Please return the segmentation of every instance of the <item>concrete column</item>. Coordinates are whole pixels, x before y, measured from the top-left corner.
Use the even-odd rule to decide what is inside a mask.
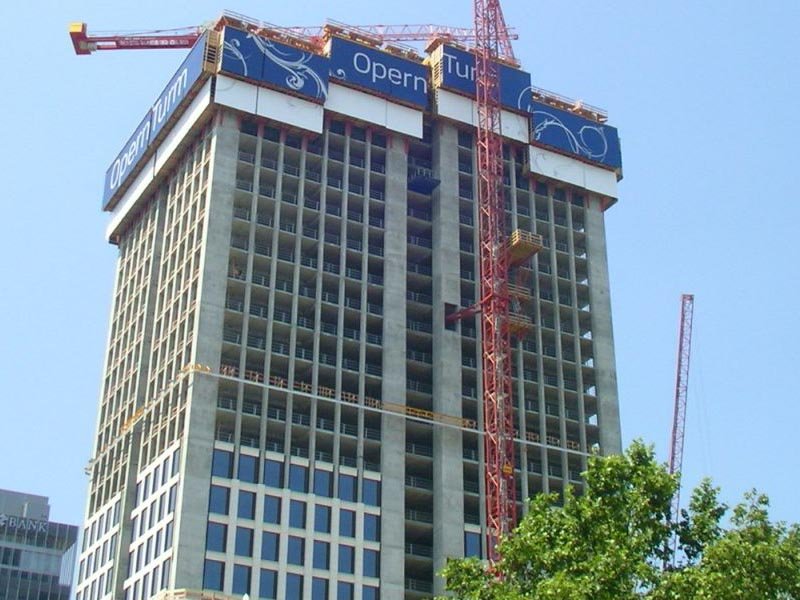
[[[221,332],[223,328],[233,202],[235,185],[239,134],[237,121],[233,113],[222,113],[215,127],[210,181],[206,199],[206,220],[204,224],[204,239],[196,324],[193,362],[209,366],[218,372],[221,352]],[[202,544],[197,543],[198,535],[204,535],[206,527],[211,463],[213,446],[216,408],[217,378],[200,373],[191,375],[187,382],[188,403],[186,417],[187,423],[183,441],[182,468],[183,478],[179,497],[174,531],[173,584],[175,588],[195,588],[202,582],[204,549]]]
[[[598,422],[600,433],[601,454],[605,455],[621,453],[622,447],[615,359],[605,232],[604,217],[599,199],[593,198],[587,201],[585,212],[585,223],[590,299],[596,392],[598,400]]]
[[[433,258],[432,263],[433,291],[433,411],[461,418],[461,338],[458,332],[446,329],[444,319],[444,303],[460,306],[460,229],[459,222],[457,129],[450,124],[440,123],[433,139],[433,171],[441,182],[433,194],[432,207]],[[447,558],[463,556],[464,516],[462,434],[459,430],[441,427],[433,427],[433,503],[434,527],[433,531],[434,577],[434,594],[439,595],[445,592],[443,579],[437,575],[444,568]]]
[[[406,314],[407,154],[404,141],[400,136],[392,136],[387,139],[385,189],[384,280],[382,382],[382,399],[399,404],[405,404],[406,374]],[[382,486],[381,526],[382,530],[381,557],[381,600],[402,600],[405,596],[404,572],[405,550],[405,417],[383,414],[382,419],[382,450],[381,454]]]

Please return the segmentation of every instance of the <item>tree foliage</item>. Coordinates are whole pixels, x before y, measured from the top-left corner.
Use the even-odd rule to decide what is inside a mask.
[[[722,525],[729,508],[719,501],[719,491],[706,479],[695,489],[678,525],[671,525],[670,506],[677,480],[655,458],[653,449],[635,441],[624,455],[590,459],[584,494],[576,495],[568,488],[562,499],[555,495],[538,495],[530,501],[529,510],[512,535],[500,543],[501,559],[492,571],[476,559],[451,560],[443,572],[449,591],[462,600],[681,600],[685,599],[708,600],[800,600],[800,528],[769,520],[767,496],[749,492],[742,503],[734,508],[727,528]],[[672,535],[678,539],[677,567],[662,569],[662,564],[672,564]]]

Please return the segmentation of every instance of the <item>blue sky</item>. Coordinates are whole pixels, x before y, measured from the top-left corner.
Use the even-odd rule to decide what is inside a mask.
[[[800,4],[790,0],[674,2],[620,1],[524,2],[505,0],[506,21],[520,33],[514,49],[538,86],[606,108],[622,139],[624,172],[619,201],[606,215],[623,436],[626,443],[637,436],[653,443],[665,461],[672,411],[680,293],[689,292],[697,296],[683,481],[690,485],[711,474],[729,502],[753,486],[771,495],[774,517],[800,522],[794,478],[800,467],[794,436],[800,419],[800,403],[794,385],[798,359],[798,269],[797,226],[799,219],[796,160],[800,126],[797,109],[799,62],[795,28],[800,19]],[[200,24],[216,18],[223,7],[207,1],[114,3],[90,1],[0,4],[6,39],[0,114],[5,115],[0,154],[3,175],[0,243],[0,487],[50,495],[54,520],[81,522],[88,480],[82,470],[91,454],[116,252],[102,237],[108,216],[99,210],[104,171],[182,59],[181,51],[113,52],[86,57],[74,56],[66,33],[69,21],[86,21],[93,30],[157,29]],[[314,25],[328,18],[351,23],[434,23],[469,26],[472,4],[465,0],[396,3],[308,0],[289,3],[239,2],[225,8],[282,25]]]

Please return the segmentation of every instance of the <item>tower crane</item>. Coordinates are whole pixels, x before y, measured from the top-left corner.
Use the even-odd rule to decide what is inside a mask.
[[[671,518],[675,524],[679,521],[681,473],[683,458],[690,359],[694,300],[694,295],[684,293],[681,298],[681,307],[674,406],[673,420],[669,458],[669,473],[677,477],[677,488],[672,500],[671,511]],[[676,535],[672,541],[672,558],[674,567],[678,540]]]
[[[85,23],[72,23],[69,32],[76,54],[84,55],[103,50],[190,48],[206,29],[220,30],[226,25],[236,26],[252,33],[267,30],[272,34],[297,40],[320,50],[330,35],[341,34],[373,46],[412,41],[459,41],[471,46],[475,57],[476,104],[478,117],[477,139],[480,287],[480,299],[477,304],[448,315],[447,322],[480,313],[482,338],[482,360],[487,557],[492,565],[500,558],[497,546],[499,540],[510,533],[516,523],[516,505],[514,477],[514,420],[512,396],[511,335],[520,332],[520,320],[511,315],[511,295],[518,296],[509,284],[509,269],[520,266],[541,248],[541,238],[532,234],[516,230],[511,236],[506,234],[503,183],[503,140],[501,132],[501,114],[499,62],[518,66],[510,41],[519,36],[507,27],[499,0],[473,0],[474,29],[432,25],[375,25],[353,26],[332,22],[320,27],[278,27],[226,11],[217,21],[206,27],[121,33],[90,34]]]

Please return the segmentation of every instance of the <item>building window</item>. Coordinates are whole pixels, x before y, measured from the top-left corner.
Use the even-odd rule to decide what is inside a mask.
[[[276,561],[277,562],[279,558],[279,534],[271,532],[263,532],[262,537],[261,556],[262,560]]]
[[[277,591],[277,571],[266,569],[260,569],[259,594],[259,598],[264,599],[275,599]]]
[[[212,468],[212,475],[227,478],[232,478],[233,456],[232,452],[216,449],[213,451]]]
[[[240,490],[238,497],[238,510],[237,514],[239,518],[250,519],[254,519],[255,515],[255,493]]]
[[[323,505],[315,505],[315,512],[314,531],[322,533],[330,533],[331,527],[331,508]]]
[[[253,529],[242,527],[236,527],[235,550],[235,554],[238,556],[252,557],[253,551]]]
[[[352,583],[344,582],[339,582],[337,585],[337,600],[353,600],[354,594],[354,586]]]
[[[290,519],[289,526],[295,528],[305,528],[306,522],[306,504],[307,503],[295,500],[290,500]]]
[[[263,470],[264,472],[263,483],[268,486],[279,488],[283,488],[283,463],[272,460],[265,460]]]
[[[355,554],[355,551],[353,547],[344,545],[339,545],[338,568],[339,573],[344,573],[353,574],[355,562],[354,558]]]
[[[356,501],[356,492],[357,488],[355,476],[343,474],[339,474],[338,482],[339,486],[338,493],[338,497],[342,500],[354,502]]]
[[[290,564],[303,566],[304,562],[304,539],[296,536],[289,536],[288,541],[288,545],[287,562]]]
[[[223,591],[225,566],[223,562],[211,560],[205,560],[203,579],[203,589],[219,591]]]
[[[380,506],[380,482],[369,479],[363,479],[363,488],[362,492],[363,498],[363,503],[372,506]]]
[[[227,526],[219,523],[209,522],[207,526],[206,550],[220,552],[225,552],[226,548]]]
[[[481,538],[480,534],[473,532],[465,532],[464,537],[464,551],[465,557],[474,557],[481,558]]]
[[[380,518],[378,515],[368,514],[364,514],[363,531],[363,536],[366,541],[380,541]]]
[[[267,495],[264,498],[264,503],[263,522],[266,523],[279,524],[281,516],[281,499],[277,497]]]
[[[291,464],[289,471],[289,488],[294,491],[305,493],[308,491],[308,468],[300,465]]]
[[[251,568],[248,566],[236,564],[234,566],[233,573],[232,592],[236,594],[242,594],[249,593],[250,589],[251,573]]]
[[[314,541],[313,552],[313,567],[317,569],[328,570],[329,568],[329,553],[330,555],[329,543],[321,541]]]
[[[229,503],[230,491],[228,488],[220,486],[212,485],[210,489],[209,504],[209,512],[211,513],[227,515],[229,510]]]
[[[328,580],[314,577],[312,581],[312,600],[328,600]]]
[[[285,600],[302,600],[303,592],[303,579],[302,575],[294,574],[291,573],[286,575],[286,585]]]
[[[355,537],[355,512],[349,510],[341,509],[339,513],[340,518],[339,521],[339,535],[347,537]]]
[[[379,600],[379,588],[371,586],[363,586],[362,591],[362,600]]]
[[[238,479],[245,482],[258,483],[258,461],[257,457],[252,456],[245,454],[241,454],[239,458],[238,475]]]
[[[377,578],[380,577],[380,555],[379,551],[366,549],[363,552],[363,575],[366,577],[373,577]]]
[[[330,471],[319,469],[315,469],[314,474],[314,494],[325,497],[332,497],[332,474]]]

